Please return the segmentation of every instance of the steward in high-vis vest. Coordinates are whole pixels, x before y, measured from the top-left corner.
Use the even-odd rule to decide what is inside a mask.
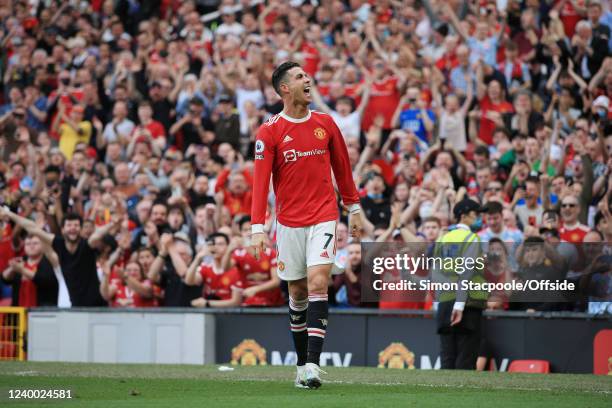
[[[464,290],[461,282],[484,282],[484,254],[480,239],[476,233],[472,232],[471,227],[480,218],[479,213],[487,211],[474,201],[467,198],[456,204],[453,211],[457,223],[445,234],[437,240],[434,250],[434,257],[443,258],[442,267],[433,270],[433,281],[447,284],[444,289],[437,292],[437,325],[441,343],[441,369],[475,369],[481,338],[481,320],[488,296],[487,291],[473,290]]]

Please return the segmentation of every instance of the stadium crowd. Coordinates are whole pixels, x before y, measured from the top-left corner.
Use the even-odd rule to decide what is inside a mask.
[[[197,307],[278,306],[286,302],[276,271],[274,247],[274,196],[270,196],[266,230],[270,239],[267,252],[257,261],[249,248],[253,146],[258,127],[283,108],[269,80],[274,67],[286,60],[298,61],[315,81],[313,109],[331,114],[344,135],[364,211],[362,241],[433,242],[454,223],[453,206],[467,196],[488,208],[481,224],[472,226],[494,255],[489,271],[517,277],[537,263],[584,286],[609,276],[612,235],[612,125],[612,12],[604,0],[381,0],[259,1],[95,0],[89,1],[10,0],[0,2],[1,84],[0,107],[0,288],[4,303],[25,306]],[[336,263],[340,273],[334,277],[330,298],[338,307],[431,308],[431,299],[410,303],[382,298],[377,305],[361,303],[360,241],[350,242],[346,225],[347,211],[340,203]],[[611,303],[586,301],[570,305],[569,309],[612,314]],[[527,257],[508,256],[509,242],[521,251],[523,242],[542,243],[541,252]],[[581,244],[600,243],[586,262],[573,262]],[[566,248],[561,258],[550,254],[549,245]],[[508,301],[489,301],[490,308],[509,308]],[[531,309],[550,308],[551,304],[518,306]]]

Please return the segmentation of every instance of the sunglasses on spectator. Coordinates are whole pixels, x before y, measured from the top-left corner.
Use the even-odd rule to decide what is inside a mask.
[[[577,204],[573,203],[564,203],[560,206],[563,208],[573,208],[577,206]]]
[[[498,192],[502,190],[501,187],[489,187],[484,190],[487,192]]]

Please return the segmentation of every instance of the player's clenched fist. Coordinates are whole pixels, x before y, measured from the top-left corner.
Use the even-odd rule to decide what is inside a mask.
[[[257,260],[259,260],[260,256],[260,255],[264,250],[265,238],[265,234],[263,233],[254,233],[251,237],[251,246],[254,250],[254,255]]]
[[[361,216],[359,212],[353,214],[351,214],[349,218],[349,232],[351,237],[360,237],[362,229],[362,223]]]

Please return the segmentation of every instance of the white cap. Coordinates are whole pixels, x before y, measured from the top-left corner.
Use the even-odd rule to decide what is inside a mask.
[[[595,107],[602,107],[608,109],[609,107],[609,102],[610,102],[608,97],[603,95],[600,95],[593,101],[592,106]]]

